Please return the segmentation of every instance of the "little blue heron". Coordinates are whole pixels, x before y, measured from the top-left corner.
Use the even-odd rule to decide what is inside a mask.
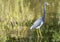
[[[46,5],[50,5],[46,2],[44,4],[44,8],[43,12],[44,10],[42,17],[35,21],[31,27],[30,29],[32,30],[33,29],[37,29],[41,28],[41,27],[43,24],[45,19],[46,11]]]
[[[35,21],[33,25],[32,25],[30,29],[35,29],[33,28],[39,29],[43,24],[45,18],[46,10],[46,5],[50,5],[46,2],[44,4],[44,12],[42,17]]]

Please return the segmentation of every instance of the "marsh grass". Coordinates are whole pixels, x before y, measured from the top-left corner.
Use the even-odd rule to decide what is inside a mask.
[[[59,18],[57,18],[60,13],[59,10],[60,12],[60,7],[59,9],[60,5],[58,5],[59,3],[59,1],[48,1],[51,5],[47,7],[47,14],[45,19],[46,19],[44,24],[41,28],[40,30],[42,34],[43,38],[41,38],[40,34],[39,37],[37,37],[38,35],[36,30],[32,30],[31,32],[30,28],[35,20],[39,18],[43,13],[43,5],[44,1],[36,0],[32,1],[34,0],[0,0],[0,42],[56,42],[60,41],[60,31],[59,27],[60,29],[60,24],[58,23],[59,21],[58,22]]]

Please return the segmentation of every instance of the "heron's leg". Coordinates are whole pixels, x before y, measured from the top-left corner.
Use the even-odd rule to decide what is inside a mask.
[[[41,27],[39,25],[36,29],[37,30],[38,38],[40,35],[42,39],[42,34],[39,28]]]
[[[40,42],[41,42],[43,37],[41,32],[39,28],[39,33],[41,40],[40,38]]]
[[[40,35],[42,39],[42,34],[40,30],[41,29],[36,29],[36,31],[39,38]]]
[[[40,30],[36,29],[37,35],[39,38],[39,31]]]
[[[42,34],[39,28],[39,34],[41,37],[42,39]]]

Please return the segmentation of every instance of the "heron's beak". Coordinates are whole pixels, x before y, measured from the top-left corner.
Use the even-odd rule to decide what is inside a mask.
[[[49,3],[46,5],[51,5]]]
[[[47,5],[50,5],[48,2]]]

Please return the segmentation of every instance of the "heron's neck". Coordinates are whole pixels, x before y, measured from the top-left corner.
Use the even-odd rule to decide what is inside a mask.
[[[44,3],[44,8],[43,17],[43,21],[45,19],[46,9],[46,5]]]
[[[44,5],[44,16],[46,13],[46,5]]]

